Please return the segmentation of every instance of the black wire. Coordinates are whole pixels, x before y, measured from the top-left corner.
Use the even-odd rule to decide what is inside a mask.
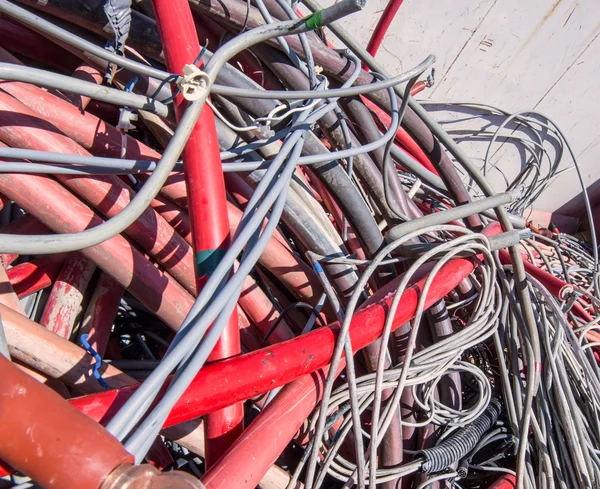
[[[246,3],[246,14],[244,23],[241,30],[239,34],[240,34],[244,33],[247,27],[249,19],[250,9],[250,0],[247,0]]]

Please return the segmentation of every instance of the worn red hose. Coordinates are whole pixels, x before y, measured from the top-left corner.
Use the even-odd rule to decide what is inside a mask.
[[[228,246],[230,240],[225,188],[214,116],[209,107],[205,106],[183,152],[188,205],[192,232],[197,290],[201,289],[220,260]],[[163,47],[167,68],[174,73],[182,73],[185,65],[193,62],[201,51],[194,22],[187,0],[152,0]],[[237,403],[207,416],[204,424],[206,437],[206,464],[210,467],[242,432],[244,413],[242,403]],[[237,311],[234,311],[219,341],[212,352],[209,361],[213,361],[238,355],[241,350]],[[187,104],[180,94],[174,102],[176,117],[180,118]]]
[[[372,34],[367,47],[367,51],[371,56],[375,56],[385,36],[390,25],[403,1],[404,0],[390,0],[379,20]]]
[[[0,355],[0,389],[3,394],[0,398],[0,457],[7,463],[30,476],[44,488],[54,487],[64,489],[97,489],[111,472],[121,464],[133,462],[133,458],[118,441],[99,425],[81,414],[50,389],[18,369],[15,365]]]

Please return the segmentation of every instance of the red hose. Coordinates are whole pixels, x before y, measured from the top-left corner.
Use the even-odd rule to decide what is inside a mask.
[[[214,116],[209,107],[205,106],[183,152],[188,205],[194,245],[197,290],[201,289],[218,263],[230,240],[225,189]],[[194,22],[187,0],[152,0],[163,47],[167,68],[174,73],[182,73],[185,65],[193,62],[201,51]],[[207,416],[204,424],[206,437],[206,464],[210,467],[243,431],[243,403],[238,403]],[[234,311],[217,344],[209,357],[209,362],[238,355],[241,350],[237,313]],[[174,102],[176,117],[180,118],[187,104],[180,94]]]
[[[339,328],[338,322],[284,342],[247,354],[221,361],[204,367],[174,407],[167,419],[164,427],[168,427],[222,408],[233,403],[253,397],[300,378],[327,366],[331,360]],[[387,289],[381,289],[369,304],[357,311],[352,321],[349,332],[354,352],[379,338],[392,298],[388,291],[402,279],[395,279]],[[136,390],[137,386],[130,386],[70,400],[76,407],[95,420],[106,422]],[[443,297],[475,269],[475,262],[468,259],[458,258],[443,266],[433,281],[425,305],[426,309]],[[415,312],[419,296],[426,278],[422,277],[403,293],[391,329],[397,328],[411,319]],[[269,441],[264,447],[264,451],[276,451],[277,447]],[[252,455],[247,462],[259,460]],[[498,233],[500,229],[493,229],[490,233]],[[230,487],[239,487],[234,483]]]
[[[385,36],[390,25],[403,1],[404,0],[390,0],[379,20],[374,30],[367,46],[367,51],[371,56],[375,56]]]
[[[92,348],[102,356],[104,356],[120,302],[124,292],[124,288],[109,275],[102,272],[99,277],[86,309],[82,322],[80,334],[88,334],[88,341]]]
[[[49,388],[21,371],[0,354],[0,389],[3,394],[0,398],[0,457],[7,463],[28,475],[44,488],[79,489],[97,489],[114,469],[122,463],[133,463],[133,458],[118,441],[99,425],[77,411]]]
[[[50,286],[56,280],[66,256],[65,254],[55,254],[37,258],[29,262],[23,263],[8,269],[7,273],[9,280],[15,291],[20,299],[25,297]]]
[[[301,377],[285,387],[247,429],[244,434],[215,466],[207,471],[201,480],[207,489],[226,489],[233,487],[240,489],[253,489],[262,476],[273,463],[321,398],[325,379],[328,374],[328,368],[322,368],[316,372]],[[349,335],[354,352],[373,342],[379,335],[388,310],[384,307],[390,304],[393,296],[389,291],[396,289],[403,277],[399,277],[380,290],[355,314],[350,326]],[[454,288],[475,269],[475,261],[461,258],[444,264],[432,281],[425,303],[426,310]],[[422,287],[427,279],[426,275],[403,293],[393,321],[392,330],[396,329],[409,321],[414,315]],[[484,232],[487,236],[501,232],[500,226],[489,226]],[[345,366],[343,358],[334,375],[338,375]],[[364,338],[365,330],[369,330],[368,339]]]
[[[121,235],[117,235],[99,244],[82,250],[83,254],[112,276],[136,298],[174,330],[178,330],[193,302],[193,297],[167,273],[160,270],[137,249]],[[96,226],[103,222],[93,211],[57,182],[47,177],[35,175],[9,174],[5,173],[0,175],[0,192],[6,195],[57,233],[72,233]]]
[[[494,482],[488,489],[516,489],[516,479],[514,475],[508,474],[503,476]]]

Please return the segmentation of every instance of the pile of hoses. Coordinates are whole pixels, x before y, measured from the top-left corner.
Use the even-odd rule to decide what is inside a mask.
[[[41,446],[38,458],[28,456],[35,441],[0,419],[0,456],[7,464],[1,487],[53,486],[118,488],[132,464],[151,464],[194,488],[198,477],[207,489],[238,487],[476,488],[517,486],[527,488],[597,487],[600,480],[600,280],[594,221],[586,188],[582,188],[590,229],[589,242],[526,221],[532,208],[554,180],[572,167],[583,181],[577,160],[563,132],[552,120],[534,111],[511,113],[483,104],[414,100],[436,59],[423,52],[423,62],[401,74],[387,74],[372,56],[400,2],[391,2],[367,52],[336,21],[348,15],[361,15],[362,0],[345,0],[323,9],[313,0],[136,1],[0,0],[0,314],[0,350],[5,379],[17,379],[16,366],[58,393],[55,408],[106,427],[98,433],[126,453],[108,469],[93,471],[86,464],[97,454],[74,456],[50,474],[54,456],[77,449],[78,435],[55,436],[49,419],[40,422],[54,446]],[[451,111],[465,104],[473,121],[484,116],[494,121],[481,130],[443,129],[438,111]],[[515,145],[524,157],[520,171],[512,174],[498,148]],[[486,153],[468,157],[460,145],[462,138],[486,142]],[[47,416],[41,407],[20,419],[25,427]],[[17,400],[3,396],[0,411],[14,414]],[[496,193],[487,178],[500,175],[504,191]],[[18,380],[6,380],[1,393],[10,392]],[[344,49],[333,49],[327,38],[333,35]]]

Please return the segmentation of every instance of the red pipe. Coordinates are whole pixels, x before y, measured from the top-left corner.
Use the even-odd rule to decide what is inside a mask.
[[[371,56],[375,56],[381,44],[390,25],[403,1],[404,0],[390,0],[379,20],[374,30],[367,46],[367,51]]]
[[[229,226],[227,212],[225,188],[220,157],[220,152],[213,113],[209,107],[205,106],[183,152],[188,205],[194,245],[197,290],[201,290],[229,244]],[[194,22],[187,0],[153,0],[153,4],[168,71],[181,74],[185,65],[193,62],[201,51]],[[241,402],[207,416],[204,424],[206,439],[206,455],[205,462],[209,467],[222,455],[243,430],[244,409]],[[208,360],[213,361],[238,355],[241,350],[237,313],[235,309]],[[187,104],[182,95],[178,95],[174,103],[176,118],[181,118]]]
[[[414,85],[411,90],[411,96],[415,96],[420,93],[426,88],[429,87],[427,83],[423,81],[419,81],[414,84]]]
[[[56,279],[61,269],[63,263],[67,255],[63,254],[55,254],[37,258],[29,262],[20,264],[7,270],[7,275],[17,295],[20,299],[25,297],[50,286]]]
[[[118,441],[99,425],[75,410],[56,393],[21,371],[0,354],[0,390],[3,394],[0,398],[0,456],[4,462],[28,475],[44,488],[77,489],[98,489],[110,473],[122,463],[133,463],[133,458]]]
[[[52,288],[44,309],[40,324],[56,334],[66,339],[70,338],[76,319],[79,314],[84,298],[84,294],[96,268],[95,264],[80,253],[73,253],[63,266]]]
[[[292,340],[277,344],[254,352],[218,362],[204,367],[172,410],[166,422],[165,428],[266,392],[327,366],[330,362],[339,329],[339,323],[334,323],[326,327],[320,328]],[[380,290],[369,304],[358,311],[351,322],[350,336],[354,352],[371,343],[379,337],[392,299],[388,289]],[[106,422],[134,392],[137,386],[129,386],[122,389],[116,389],[71,400],[76,407],[95,420]],[[425,305],[429,307],[457,286],[475,267],[474,261],[463,258],[458,258],[443,266],[433,281]],[[415,312],[419,294],[427,277],[423,277],[404,291],[391,328],[397,328],[411,319]],[[389,284],[397,286],[401,279],[397,278]],[[500,229],[493,229],[490,234],[497,233]],[[270,440],[264,448],[271,445]],[[234,484],[228,487],[238,487]]]

